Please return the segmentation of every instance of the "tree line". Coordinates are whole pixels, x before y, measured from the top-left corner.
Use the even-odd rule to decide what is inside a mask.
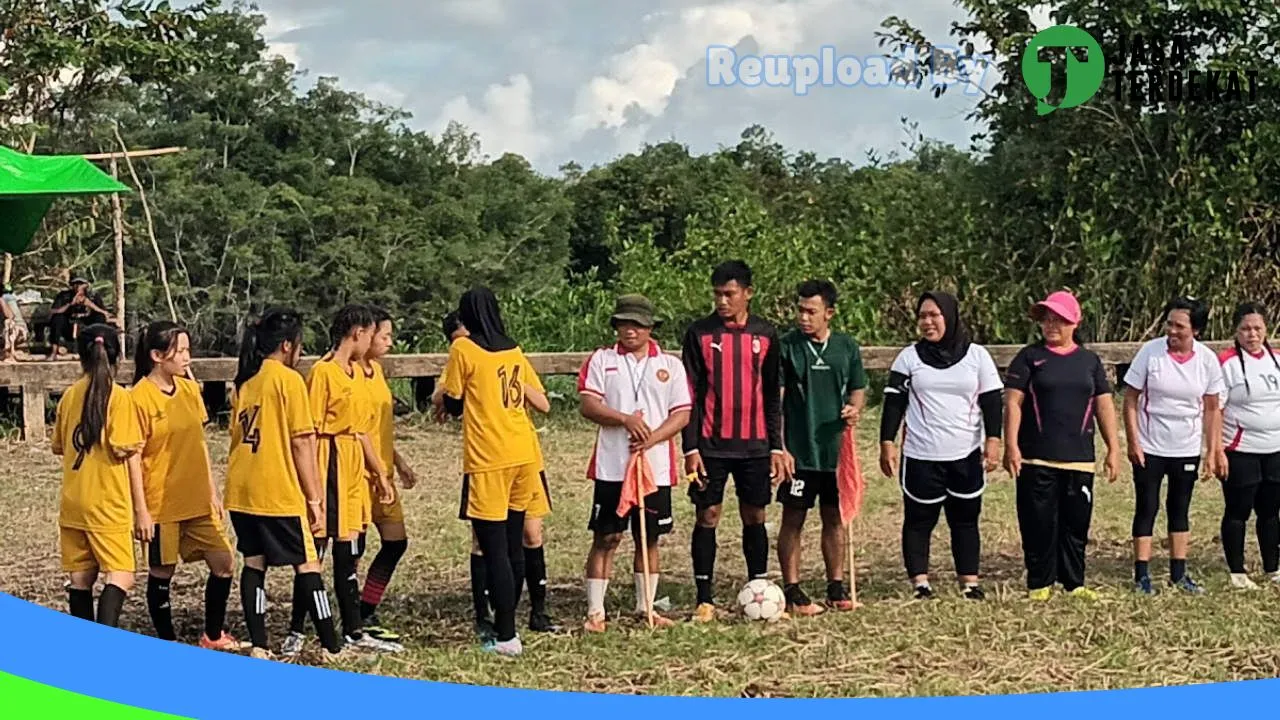
[[[230,353],[244,318],[270,304],[289,303],[307,314],[310,347],[322,344],[329,314],[348,301],[378,303],[398,317],[400,351],[442,349],[439,319],[471,284],[486,283],[501,297],[511,332],[531,351],[584,350],[608,341],[612,299],[621,292],[643,292],[658,303],[668,345],[710,307],[709,268],[729,256],[747,260],[757,272],[756,310],[777,323],[789,320],[795,283],[812,276],[832,279],[841,290],[838,324],[866,343],[898,343],[914,337],[914,300],[923,289],[953,290],[978,338],[986,342],[1021,342],[1035,336],[1025,314],[1030,302],[1061,286],[1080,294],[1092,340],[1137,340],[1155,332],[1163,303],[1179,293],[1204,297],[1215,307],[1210,334],[1225,337],[1232,305],[1247,298],[1280,307],[1279,167],[1278,106],[1280,35],[1276,6],[1267,0],[1054,2],[1055,20],[1094,28],[1105,48],[1127,35],[1183,37],[1218,66],[1260,70],[1262,94],[1233,103],[1141,106],[1115,103],[1105,91],[1080,108],[1038,116],[1018,74],[1021,50],[1035,31],[1029,12],[1040,3],[1017,0],[966,0],[952,39],[926,38],[905,19],[888,17],[877,33],[887,51],[910,45],[928,62],[935,42],[998,58],[1003,79],[973,107],[986,129],[967,149],[932,142],[904,118],[902,147],[879,157],[824,158],[777,144],[766,128],[751,125],[734,144],[698,155],[676,142],[654,144],[590,169],[569,162],[557,178],[539,174],[521,155],[484,156],[477,136],[455,124],[438,136],[411,129],[409,115],[324,78],[300,92],[300,69],[266,53],[262,16],[247,5],[206,0],[179,8],[151,0],[13,0],[0,6],[0,119],[4,143],[38,153],[104,152],[129,147],[184,146],[183,154],[135,160],[179,319],[191,328],[203,354]],[[114,279],[110,203],[101,198],[58,202],[29,253],[13,258],[11,286],[56,292],[68,273],[87,276],[104,292]],[[123,199],[129,327],[169,313],[139,194]],[[930,73],[918,66],[922,92]]]

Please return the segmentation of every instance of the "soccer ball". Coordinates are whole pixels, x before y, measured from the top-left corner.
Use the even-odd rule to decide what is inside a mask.
[[[748,582],[739,593],[737,598],[739,606],[744,616],[751,620],[773,621],[779,618],[785,609],[786,605],[785,595],[777,585],[765,579],[755,579]]]

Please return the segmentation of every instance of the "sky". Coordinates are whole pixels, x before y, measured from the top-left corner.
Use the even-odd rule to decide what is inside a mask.
[[[820,55],[822,46],[834,46],[836,57],[881,55],[874,33],[886,17],[900,14],[940,43],[961,11],[949,0],[616,0],[255,0],[268,22],[264,32],[272,50],[308,72],[303,88],[319,76],[337,76],[342,86],[413,113],[409,125],[438,135],[453,119],[479,135],[483,155],[494,158],[511,151],[525,156],[539,171],[553,175],[569,160],[588,168],[640,149],[644,144],[676,140],[699,154],[735,144],[748,125],[765,125],[786,148],[863,163],[869,150],[885,156],[908,139],[901,120],[908,117],[926,136],[967,147],[972,134],[982,129],[964,118],[978,99],[957,86],[936,100],[928,90],[854,85],[816,86],[800,97],[792,87],[711,86],[708,79],[708,47],[733,47],[738,61],[745,55]]]

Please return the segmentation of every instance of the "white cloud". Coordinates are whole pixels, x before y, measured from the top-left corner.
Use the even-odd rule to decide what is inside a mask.
[[[459,122],[480,137],[483,152],[493,157],[509,152],[521,154],[532,162],[537,161],[548,148],[549,138],[537,130],[533,102],[532,84],[526,75],[519,74],[509,77],[505,84],[492,84],[487,89],[477,107],[464,95],[455,96],[446,103],[431,125],[431,132],[441,133],[451,121]]]
[[[465,23],[481,26],[496,26],[501,24],[507,19],[507,9],[503,0],[437,0],[444,13],[455,20]]]

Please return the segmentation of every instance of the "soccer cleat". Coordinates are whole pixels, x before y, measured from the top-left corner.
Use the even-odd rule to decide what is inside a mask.
[[[915,586],[914,591],[913,598],[917,600],[925,600],[932,599],[934,596],[931,586],[927,584],[923,584]]]
[[[364,632],[358,640],[349,636],[344,639],[346,644],[361,650],[383,653],[399,653],[404,651],[403,646],[398,643],[384,640],[377,639]]]
[[[402,640],[400,635],[382,626],[375,616],[371,616],[366,622],[363,632],[366,636],[371,636],[376,639],[394,643],[398,643]]]
[[[709,623],[716,621],[716,609],[714,605],[710,603],[699,603],[690,621],[697,623]]]
[[[242,649],[241,643],[224,631],[220,637],[216,640],[210,640],[207,634],[202,634],[199,642],[199,646],[204,649],[223,651],[232,651]]]
[[[583,629],[585,633],[602,633],[606,631],[606,623],[604,614],[594,614],[587,617],[583,624]]]
[[[1230,585],[1234,588],[1238,589],[1253,590],[1259,589],[1257,585],[1250,579],[1247,574],[1241,573],[1232,573],[1230,576]]]
[[[518,636],[506,641],[498,641],[494,639],[487,640],[482,647],[483,651],[489,653],[495,653],[502,656],[509,657],[516,657],[521,655],[523,650],[521,641]]]
[[[562,627],[552,622],[548,616],[544,613],[530,613],[529,629],[533,632],[544,633],[558,633],[562,631]]]
[[[282,656],[289,658],[295,658],[301,653],[305,645],[306,639],[302,633],[290,632],[283,643],[281,651]]]
[[[975,585],[965,585],[962,591],[962,596],[966,599],[980,601],[985,599],[985,593],[979,585],[973,584]]]
[[[1157,592],[1153,585],[1149,576],[1143,576],[1134,582],[1134,591],[1142,595],[1153,596],[1157,594]]]
[[[1099,599],[1099,595],[1097,591],[1091,589],[1083,586],[1079,586],[1069,591],[1069,595],[1075,598],[1087,601],[1095,601]]]
[[[1048,587],[1043,587],[1028,591],[1028,598],[1033,601],[1042,602],[1050,600],[1052,593],[1052,588]]]
[[[824,612],[824,608],[814,603],[801,588],[798,585],[790,587],[786,595],[787,608],[793,613],[798,616],[815,616]]]
[[[1204,589],[1200,586],[1188,575],[1184,575],[1181,579],[1171,584],[1178,589],[1186,593],[1196,595],[1204,594]]]
[[[250,657],[261,660],[266,660],[270,661],[275,659],[273,654],[268,649],[257,647],[253,647],[250,651]]]

